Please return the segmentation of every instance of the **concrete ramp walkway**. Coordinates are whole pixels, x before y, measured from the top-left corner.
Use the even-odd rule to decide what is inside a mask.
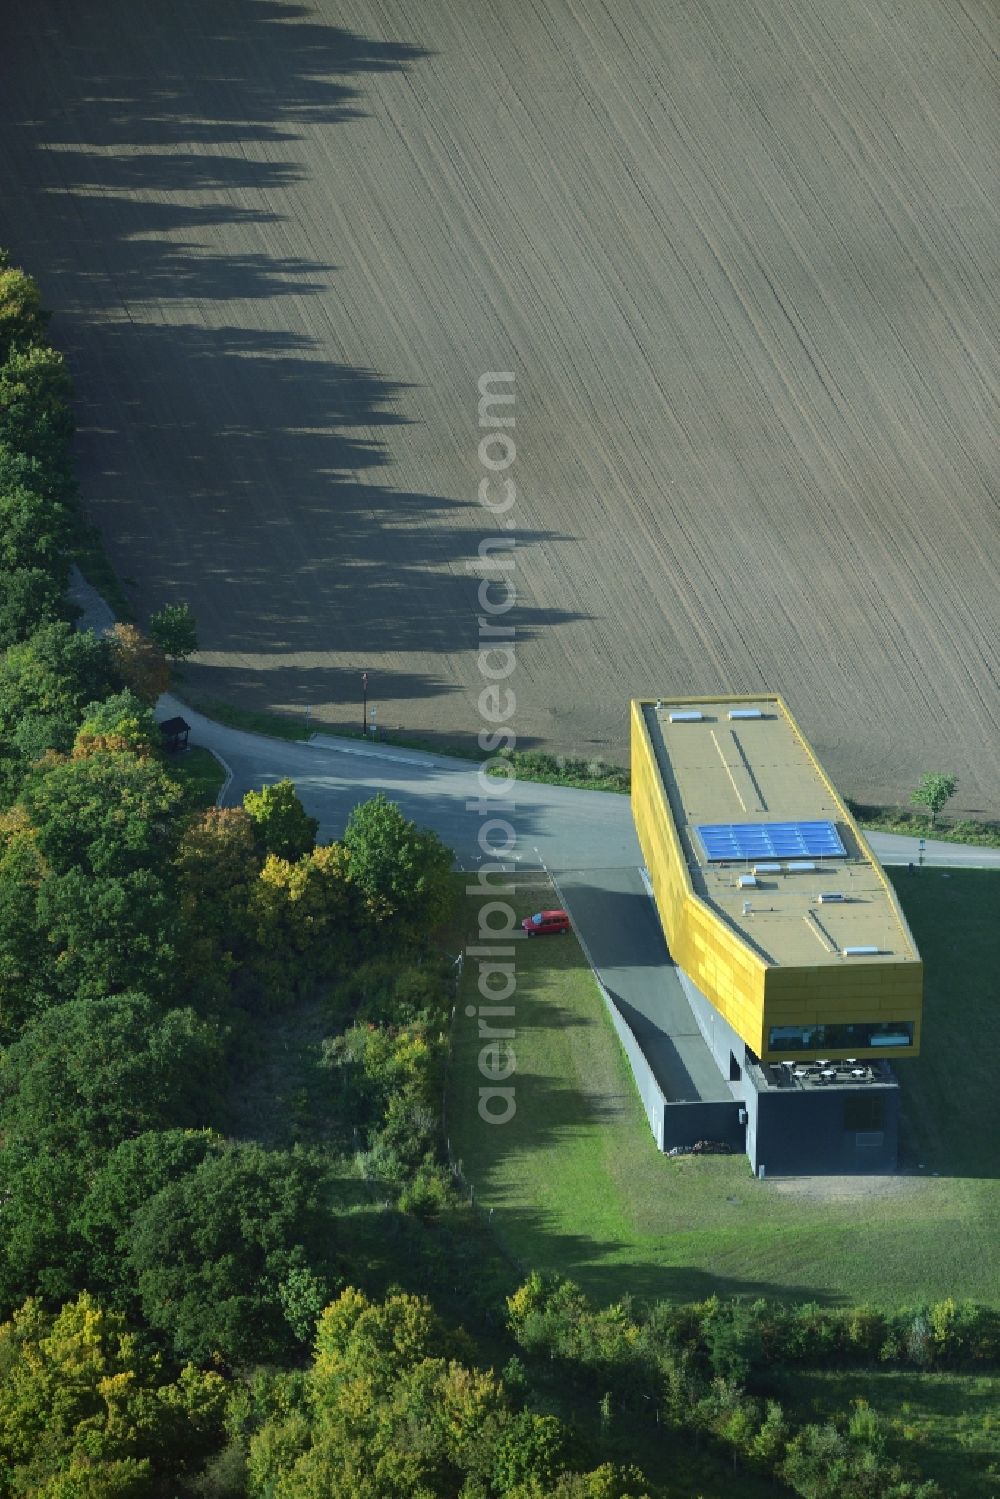
[[[731,1102],[731,1093],[699,1031],[669,955],[654,906],[645,889],[638,867],[550,871],[593,968],[625,1017],[669,1102]]]

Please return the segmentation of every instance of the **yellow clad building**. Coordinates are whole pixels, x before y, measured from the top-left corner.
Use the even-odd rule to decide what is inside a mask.
[[[635,700],[631,704],[632,813],[664,932],[674,961],[759,1061],[864,1059],[917,1055],[920,1043],[923,965],[891,885],[780,696]]]

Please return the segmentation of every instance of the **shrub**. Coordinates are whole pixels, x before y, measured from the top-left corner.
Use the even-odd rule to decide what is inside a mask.
[[[451,1174],[447,1168],[435,1163],[433,1158],[425,1158],[411,1181],[400,1194],[398,1204],[400,1210],[424,1220],[432,1219],[454,1204],[456,1200]]]

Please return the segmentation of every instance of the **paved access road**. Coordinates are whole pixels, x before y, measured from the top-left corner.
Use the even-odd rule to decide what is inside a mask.
[[[339,837],[352,807],[381,790],[400,805],[407,816],[437,832],[454,849],[462,868],[475,868],[483,856],[478,837],[493,816],[510,822],[515,831],[514,861],[529,866],[574,870],[637,867],[642,860],[626,796],[518,781],[506,794],[501,781],[483,777],[471,761],[318,734],[308,741],[285,741],[234,729],[205,718],[174,697],[165,696],[157,708],[160,718],[180,712],[193,727],[192,742],[206,746],[221,756],[233,774],[224,801],[236,805],[247,790],[287,776],[292,779],[307,810],[319,819],[321,840]],[[928,841],[924,863],[944,867],[1000,867],[1000,850]],[[875,854],[886,864],[904,864],[918,857],[916,839],[875,833],[868,835]],[[490,841],[503,843],[504,830],[493,828]]]

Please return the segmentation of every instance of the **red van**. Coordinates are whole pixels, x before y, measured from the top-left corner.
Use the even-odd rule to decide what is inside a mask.
[[[541,935],[566,934],[570,931],[570,921],[566,911],[559,909],[542,911],[523,919],[522,928],[529,937]]]

